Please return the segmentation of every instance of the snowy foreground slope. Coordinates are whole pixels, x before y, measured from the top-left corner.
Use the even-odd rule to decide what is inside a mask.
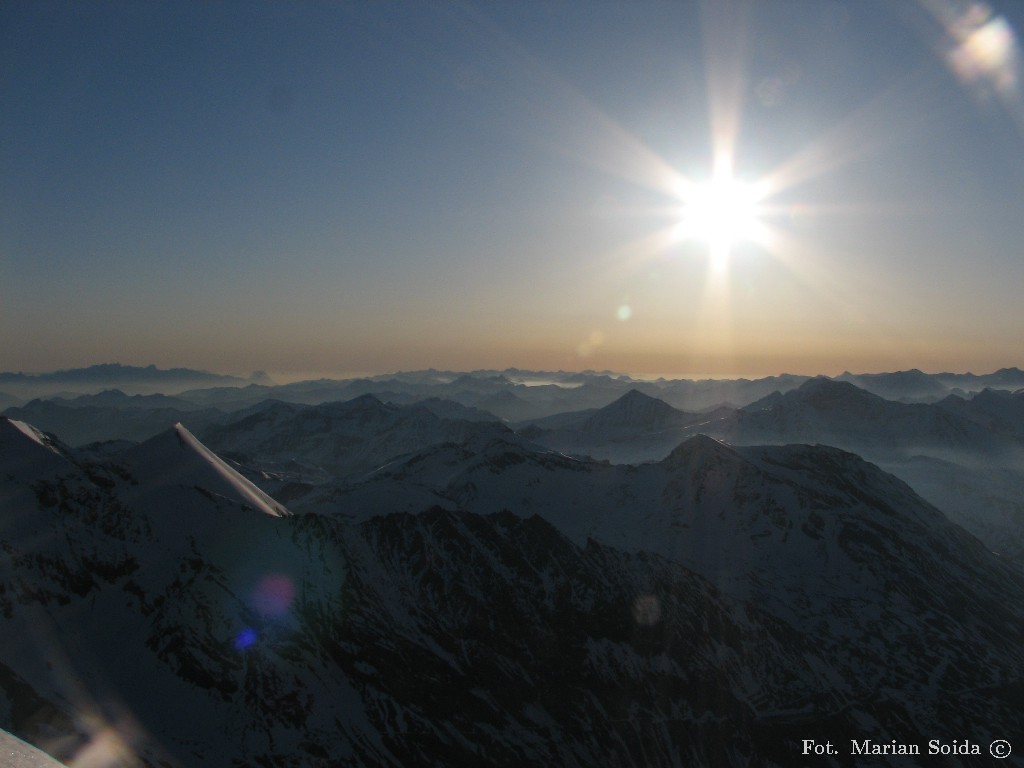
[[[60,768],[61,764],[54,760],[48,755],[5,731],[0,730],[0,762],[7,768]]]
[[[473,435],[395,460],[360,483],[317,487],[316,513],[266,497],[181,427],[103,458],[75,451],[22,423],[0,421],[0,726],[67,762],[92,754],[100,766],[803,765],[802,738],[848,745],[851,739],[926,744],[932,738],[988,743],[1024,732],[1024,577],[898,481],[848,452],[804,446],[734,449],[701,436],[681,445],[661,462],[633,468],[578,461],[495,435]],[[852,758],[846,749],[836,759],[816,758],[815,765],[899,765],[891,759]],[[960,765],[960,758],[923,756],[921,765]]]

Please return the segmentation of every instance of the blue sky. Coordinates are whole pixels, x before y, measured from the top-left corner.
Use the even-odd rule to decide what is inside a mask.
[[[915,3],[780,0],[748,3],[491,2],[89,3],[5,2],[0,17],[0,369],[38,371],[107,361],[300,375],[423,368],[591,368],[678,374],[990,369],[1024,363],[1020,353],[1024,176],[1017,61],[1021,6],[932,0]],[[737,182],[774,184],[759,204],[760,237],[731,243],[727,257],[713,259],[709,243],[678,236],[686,202],[679,180],[701,187],[725,149]]]

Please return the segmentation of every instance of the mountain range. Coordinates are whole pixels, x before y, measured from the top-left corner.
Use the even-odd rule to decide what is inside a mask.
[[[559,451],[622,463],[639,462],[660,458],[666,455],[697,427],[723,418],[735,410],[724,405],[699,414],[683,411],[636,389],[631,389],[615,401],[602,408],[560,414],[518,425],[520,434]]]
[[[351,480],[294,485],[292,501],[275,500],[180,424],[138,444],[117,444],[102,452],[73,448],[23,422],[0,419],[0,623],[0,726],[67,762],[100,753],[109,765],[178,766],[287,765],[791,765],[800,761],[802,739],[919,742],[949,733],[987,744],[1024,726],[1024,574],[895,478],[847,451],[810,445],[735,447],[699,435],[683,442],[660,461],[628,466],[570,457],[494,428],[445,436],[428,417],[364,397],[341,409],[285,408],[252,414],[280,425],[360,422],[363,442],[376,447],[412,418],[426,441],[443,438]],[[856,765],[893,764],[859,757]]]
[[[1024,392],[985,389],[968,399],[953,394],[933,403],[906,403],[884,399],[848,382],[816,377],[785,393],[775,392],[740,409],[723,407],[701,414],[686,414],[636,392],[599,410],[566,414],[517,425],[520,434],[557,451],[623,463],[663,460],[680,441],[702,432],[734,445],[807,443],[835,446],[858,454],[905,480],[919,493],[1004,556],[1024,557]]]
[[[0,372],[0,389],[9,396],[28,399],[65,393],[87,394],[115,388],[129,391],[133,394],[171,393],[191,388],[219,386],[239,386],[252,383],[273,384],[265,372],[256,372],[245,378],[185,368],[159,369],[155,365],[141,366],[122,365],[118,363],[106,363],[92,366],[41,373]]]
[[[932,402],[906,402],[884,398],[844,380],[782,377],[746,382],[643,382],[604,373],[552,374],[511,370],[468,374],[435,371],[415,372],[341,382],[326,380],[274,387],[254,384],[187,391],[176,395],[131,395],[115,390],[73,397],[38,399],[3,413],[59,435],[73,445],[112,440],[145,440],[179,422],[239,464],[249,478],[275,495],[327,498],[341,481],[350,481],[404,454],[424,449],[434,442],[463,441],[475,433],[501,435],[512,429],[519,439],[570,455],[630,464],[661,460],[686,438],[701,432],[733,444],[821,443],[852,451],[893,472],[954,520],[1009,557],[1024,557],[1024,461],[1020,458],[1024,436],[1024,392],[986,388],[971,394],[949,394]],[[912,371],[857,377],[877,388],[931,384],[929,388],[994,380],[1016,384],[1018,369],[1005,369],[985,377]],[[667,395],[683,386],[719,387],[704,392],[762,394],[743,407],[725,404],[699,411],[685,411],[646,392],[652,388]],[[477,404],[483,399],[506,396],[516,409],[541,412],[557,403],[578,405],[608,399],[603,405],[501,423],[499,415],[437,394],[445,392]],[[389,392],[324,402],[319,398],[380,387]],[[377,421],[352,420],[358,401],[379,411]],[[265,399],[272,392],[312,402]],[[309,485],[330,485],[311,494]],[[773,383],[787,388],[764,392]]]
[[[465,441],[482,434],[512,435],[511,431],[492,417],[481,420],[479,412],[451,402],[442,408],[437,401],[407,406],[384,403],[372,395],[364,395],[345,402],[306,406],[277,402],[266,403],[239,414],[229,423],[209,426],[202,431],[203,438],[216,450],[229,456],[244,458],[251,466],[277,466],[283,463],[315,467],[335,479],[344,479],[369,472],[399,456],[436,443]]]
[[[509,422],[522,422],[566,412],[603,407],[634,389],[684,411],[701,412],[723,405],[740,408],[776,391],[785,392],[801,385],[809,376],[785,374],[754,379],[653,379],[606,372],[525,371],[516,369],[465,372],[426,370],[347,379],[322,379],[276,384],[262,371],[245,378],[183,368],[168,369],[107,364],[46,373],[0,373],[0,408],[23,405],[33,398],[73,398],[115,389],[130,394],[174,394],[194,406],[233,412],[269,399],[312,405],[372,394],[382,400],[404,405],[434,397],[487,411]],[[990,374],[954,373],[927,374],[916,369],[880,374],[854,374],[847,372],[835,377],[885,398],[903,402],[935,402],[951,394],[968,397],[986,388],[1010,391],[1024,389],[1024,370],[1006,367]]]
[[[787,393],[776,393],[735,412],[712,426],[711,431],[730,442],[746,443],[769,442],[823,442],[874,455],[885,453],[897,456],[908,456],[923,452],[955,459],[969,454],[995,458],[1003,456],[1018,460],[1024,447],[1016,437],[1002,428],[992,429],[969,417],[970,406],[959,413],[946,402],[945,406],[918,403],[909,404],[888,400],[848,383],[815,377]]]
[[[122,766],[365,765],[793,765],[804,741],[925,743],[936,735],[988,743],[1024,726],[1024,462],[1024,398],[1012,368],[993,374],[1005,387],[982,386],[981,377],[921,374],[770,379],[729,383],[644,382],[606,373],[548,374],[511,370],[500,372],[418,372],[355,380],[217,387],[166,394],[109,390],[35,399],[0,419],[0,727],[70,764]],[[836,765],[926,764],[842,755]],[[688,410],[694,392],[740,395]],[[528,416],[516,421],[484,407],[485,402]]]

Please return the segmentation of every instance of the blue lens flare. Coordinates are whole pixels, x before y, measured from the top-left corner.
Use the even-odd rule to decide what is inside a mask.
[[[251,628],[246,628],[234,639],[234,647],[238,650],[245,650],[252,646],[258,640],[256,631]]]

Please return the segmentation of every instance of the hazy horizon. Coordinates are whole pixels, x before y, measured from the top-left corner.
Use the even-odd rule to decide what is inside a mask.
[[[332,369],[276,370],[257,367],[248,369],[178,363],[163,365],[145,361],[127,363],[122,360],[104,360],[53,368],[23,369],[12,367],[3,368],[0,372],[36,376],[86,368],[96,365],[121,365],[135,367],[154,365],[160,370],[181,369],[245,378],[258,374],[267,374],[276,384],[321,379],[343,379],[380,377],[397,374],[430,371],[459,373],[520,371],[542,373],[583,373],[617,375],[625,375],[638,380],[671,379],[703,380],[708,379],[753,379],[783,376],[822,376],[833,377],[846,373],[857,375],[869,375],[919,370],[927,375],[950,374],[990,374],[1004,369],[1021,368],[1023,364],[1016,360],[986,367],[982,366],[972,368],[938,367],[926,368],[915,364],[884,368],[859,368],[851,366],[832,367],[826,370],[802,368],[731,372],[727,371],[653,371],[590,367],[529,367],[517,365],[457,367],[429,365],[371,370],[363,369]]]
[[[542,369],[531,369],[518,366],[506,366],[502,368],[446,368],[435,366],[375,371],[272,371],[257,369],[251,371],[189,366],[159,366],[149,362],[129,367],[146,367],[153,364],[158,370],[166,371],[172,368],[184,369],[196,372],[247,378],[259,374],[267,375],[275,385],[326,379],[342,380],[368,378],[385,378],[389,376],[435,371],[439,373],[466,374],[485,372],[505,373],[516,371],[527,374],[554,375],[590,374],[594,375],[625,376],[637,381],[672,380],[753,380],[783,376],[834,377],[847,373],[867,376],[918,370],[927,375],[951,374],[956,375],[986,375],[1019,367],[1013,364],[1002,365],[991,369],[957,370],[953,369],[925,370],[913,366],[886,370],[860,370],[849,368],[833,371],[806,371],[788,370],[734,374],[719,372],[696,372],[686,373],[631,371],[588,368],[566,369],[562,368]],[[76,370],[103,365],[130,365],[119,361],[106,361],[88,366],[35,371],[0,370],[0,374],[7,373],[22,374],[30,377]]]
[[[0,369],[40,372],[86,366],[98,360],[297,377],[308,372],[386,372],[423,369],[607,370],[724,377],[906,370],[978,372],[1020,364],[1024,167],[1020,48],[1024,6],[1007,1],[721,2],[558,4],[512,2],[267,4],[16,2],[0,8],[0,190]]]

